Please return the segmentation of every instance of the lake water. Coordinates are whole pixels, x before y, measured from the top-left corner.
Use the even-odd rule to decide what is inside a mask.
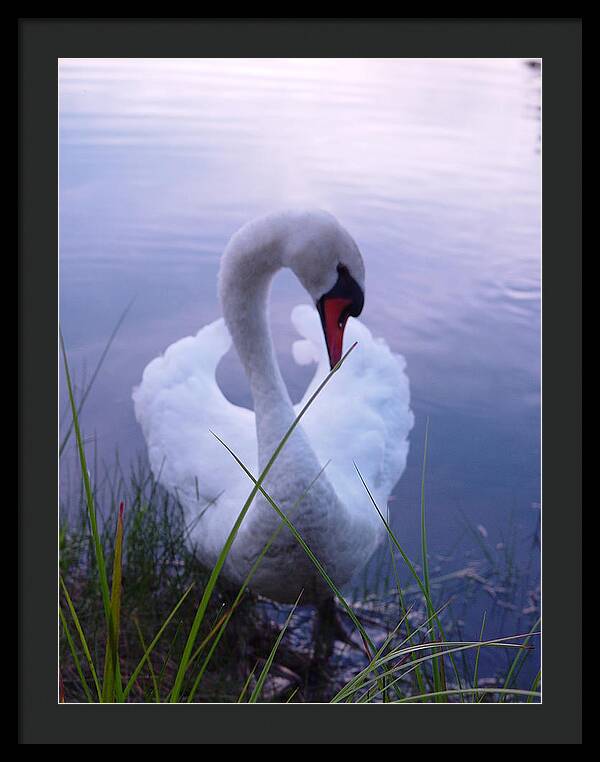
[[[171,343],[220,316],[215,284],[220,255],[231,234],[249,219],[282,206],[319,206],[335,214],[358,242],[368,274],[364,322],[406,358],[416,421],[407,468],[390,505],[393,524],[410,555],[418,559],[420,550],[420,474],[426,418],[430,418],[426,491],[429,545],[444,570],[459,568],[484,547],[498,553],[510,545],[511,563],[538,575],[539,548],[535,541],[540,507],[540,69],[535,63],[511,59],[249,60],[67,59],[60,61],[60,322],[76,377],[91,372],[121,312],[135,299],[82,412],[84,431],[96,441],[97,462],[112,463],[116,448],[124,465],[145,449],[129,395],[147,363]],[[273,291],[272,318],[280,365],[295,401],[300,398],[311,372],[292,360],[290,309],[308,298],[291,274],[279,275]],[[252,406],[248,388],[238,360],[231,352],[218,371],[223,390],[235,402]],[[63,494],[70,488],[63,474]]]

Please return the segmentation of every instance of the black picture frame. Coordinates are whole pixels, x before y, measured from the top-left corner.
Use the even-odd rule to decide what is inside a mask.
[[[409,743],[581,743],[581,270],[581,213],[582,19],[19,19],[19,512],[19,742],[24,743],[278,743],[404,744]],[[287,705],[94,706],[57,704],[57,550],[52,538],[57,536],[58,326],[57,58],[94,56],[155,57],[319,56],[324,57],[530,57],[543,59],[543,361],[542,366],[543,402],[543,703],[526,705],[391,705],[365,706]]]

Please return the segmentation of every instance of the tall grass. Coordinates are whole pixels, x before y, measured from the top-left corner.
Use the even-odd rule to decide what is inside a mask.
[[[355,468],[365,490],[365,501],[377,512],[387,531],[399,602],[398,622],[377,645],[362,616],[344,595],[293,523],[294,508],[285,513],[264,488],[265,478],[303,416],[335,373],[339,372],[354,346],[343,356],[302,409],[259,476],[255,478],[229,445],[216,437],[232,456],[232,468],[239,467],[249,480],[249,495],[212,570],[203,570],[197,565],[189,539],[191,529],[178,502],[161,491],[152,475],[138,475],[129,504],[112,497],[113,515],[101,522],[97,513],[97,491],[93,488],[79,420],[81,405],[76,403],[67,355],[61,336],[61,345],[87,523],[75,529],[69,522],[61,529],[61,604],[59,613],[63,634],[62,684],[68,686],[64,699],[106,703],[132,701],[172,702],[221,699],[254,702],[264,699],[264,690],[301,598],[296,603],[268,647],[268,632],[255,639],[263,654],[245,653],[246,635],[258,622],[248,591],[254,574],[280,530],[289,530],[352,623],[364,655],[353,676],[326,698],[334,703],[353,702],[539,701],[539,678],[527,689],[516,686],[516,679],[537,634],[537,625],[528,632],[508,638],[483,639],[483,626],[477,640],[448,640],[441,622],[442,606],[434,601],[429,572],[424,493],[427,444],[423,460],[421,507],[423,576],[419,574],[390,527],[360,471]],[[233,591],[221,577],[221,570],[252,503],[259,492],[279,517],[279,524],[254,563],[241,587]],[[502,649],[516,653],[501,687],[481,687],[478,659],[482,649]],[[426,616],[418,626],[411,625],[396,566],[401,559],[425,603]],[[473,674],[459,667],[456,656],[473,651],[476,666]],[[307,698],[299,683],[286,699]],[[140,609],[161,601],[152,617]],[[218,648],[225,637],[232,648]],[[154,630],[148,634],[146,620],[154,624]],[[128,595],[129,586],[137,591],[137,596]],[[73,679],[63,679],[68,671]]]

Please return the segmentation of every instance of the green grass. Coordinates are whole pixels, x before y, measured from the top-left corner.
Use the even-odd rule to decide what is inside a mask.
[[[250,592],[254,573],[280,530],[291,533],[346,612],[362,648],[351,676],[345,676],[343,685],[321,686],[325,700],[336,702],[422,702],[539,701],[539,676],[526,688],[516,681],[538,633],[537,626],[509,638],[483,639],[483,623],[478,638],[447,638],[443,621],[446,601],[436,600],[428,562],[425,503],[426,443],[424,452],[421,490],[422,576],[400,544],[357,467],[357,476],[365,487],[365,506],[377,512],[389,536],[389,559],[397,594],[395,621],[377,643],[359,602],[344,595],[294,525],[294,508],[285,514],[264,488],[263,481],[297,425],[334,373],[340,372],[351,348],[318,388],[281,441],[263,472],[255,478],[227,442],[219,441],[232,455],[232,469],[240,468],[247,475],[249,494],[213,569],[203,569],[196,560],[190,538],[191,530],[207,506],[198,501],[198,515],[188,519],[177,499],[165,492],[142,462],[126,479],[117,466],[112,476],[96,482],[98,469],[90,470],[79,418],[85,399],[77,404],[66,352],[61,338],[66,383],[81,483],[79,506],[64,506],[60,535],[61,683],[65,701],[109,702],[258,701],[274,697],[265,690],[286,644],[301,596],[281,627],[276,627],[265,617],[263,604]],[[240,588],[233,588],[220,576],[226,557],[251,505],[259,491],[281,520]],[[496,678],[496,688],[482,685],[480,653],[494,649],[511,654],[505,675]],[[311,696],[300,680],[275,700],[302,701]],[[422,620],[416,623],[407,596],[411,584],[416,590],[410,599],[423,606]],[[402,584],[400,565],[411,582]],[[474,669],[464,655],[472,653]]]

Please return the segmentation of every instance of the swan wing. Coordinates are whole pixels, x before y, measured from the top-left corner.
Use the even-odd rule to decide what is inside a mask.
[[[255,473],[257,464],[254,412],[227,401],[216,381],[216,367],[231,345],[231,338],[222,318],[202,328],[196,335],[178,340],[145,368],[141,383],[133,392],[135,414],[145,436],[151,468],[161,485],[179,498],[191,521],[194,517],[202,517],[194,536],[201,556],[210,562],[216,557],[251,487],[249,481],[220,442],[212,435],[211,430],[232,447],[245,464]]]
[[[327,474],[342,502],[352,511],[364,513],[368,498],[354,467],[355,462],[383,512],[388,498],[404,470],[408,451],[408,435],[415,420],[409,406],[410,396],[404,357],[393,353],[384,340],[374,338],[368,328],[357,319],[349,318],[344,337],[344,352],[354,343],[359,343],[339,371],[329,381],[303,420],[305,431],[322,464],[328,463]],[[301,408],[329,372],[329,364],[319,316],[315,308],[301,304],[292,311],[292,323],[303,338],[293,344],[293,353],[298,364],[317,362],[317,369],[303,399],[296,408]]]

